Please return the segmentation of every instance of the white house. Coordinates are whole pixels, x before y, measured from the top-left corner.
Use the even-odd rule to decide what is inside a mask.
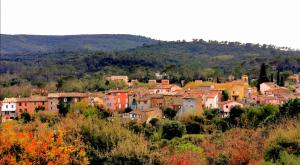
[[[205,103],[205,107],[211,109],[219,108],[219,97],[218,93],[214,92],[213,93],[209,93],[207,96]]]
[[[237,106],[243,107],[243,104],[239,102],[235,101],[224,101],[226,102],[222,102],[221,105],[221,111],[223,115],[223,117],[225,117],[229,116],[230,111],[232,107]]]
[[[15,118],[16,117],[17,117],[16,113],[17,99],[15,98],[5,98],[2,103],[1,111],[2,117],[2,121],[4,122]]]

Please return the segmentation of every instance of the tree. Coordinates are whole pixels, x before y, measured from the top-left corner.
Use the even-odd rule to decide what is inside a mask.
[[[259,91],[260,89],[260,84],[265,82],[269,82],[269,80],[267,76],[266,67],[265,63],[262,63],[260,70],[259,79],[258,77],[258,82],[257,87]]]
[[[58,92],[59,91],[62,89],[64,83],[63,79],[59,79],[57,82],[56,87]]]
[[[242,115],[244,111],[240,106],[235,106],[231,108],[229,113],[228,122],[233,125],[237,125],[239,120]]]
[[[176,116],[177,112],[177,111],[171,108],[167,108],[163,110],[163,113],[166,118],[172,119]]]
[[[276,81],[277,85],[280,85],[280,72],[281,71],[277,70]]]
[[[229,97],[228,94],[227,90],[222,90],[222,101],[227,101]]]
[[[185,131],[185,127],[184,126],[181,122],[177,121],[170,121],[172,122],[168,122],[163,125],[162,130],[162,137],[165,139],[171,140],[172,138],[177,137],[182,137],[182,135],[183,135]]]
[[[59,102],[57,106],[58,109],[60,114],[64,116],[66,116],[66,115],[68,112],[70,108],[70,104],[68,102],[64,102],[63,99],[59,99]]]
[[[200,123],[194,121],[190,121],[185,124],[186,126],[186,132],[189,134],[198,134],[202,132],[203,132],[203,130]]]
[[[126,108],[125,108],[124,112],[127,113],[131,112],[132,110],[132,108],[128,107]]]
[[[279,109],[280,115],[285,116],[292,116],[290,117],[296,116],[300,114],[300,99],[296,98],[297,99],[292,99],[290,100],[286,103],[279,107]]]
[[[27,112],[23,112],[21,115],[21,119],[25,122],[23,123],[27,123],[31,121],[31,117],[29,113]]]

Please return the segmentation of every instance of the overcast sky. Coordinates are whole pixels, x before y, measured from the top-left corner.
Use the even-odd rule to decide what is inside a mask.
[[[57,35],[80,34],[130,34],[141,35],[157,39],[166,40],[190,40],[194,38],[209,40],[250,42],[272,44],[278,46],[285,46],[300,49],[300,4],[299,0],[1,0],[1,34],[44,34]]]

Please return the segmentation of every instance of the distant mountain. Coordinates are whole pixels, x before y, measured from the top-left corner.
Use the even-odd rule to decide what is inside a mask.
[[[44,35],[11,35],[1,34],[1,50],[0,48],[1,54],[12,54],[16,53],[20,54],[25,53],[50,52],[59,51],[76,51],[80,50],[99,51],[124,50],[141,46],[146,45],[152,45],[158,43],[158,41],[153,39],[147,38],[142,36],[119,34],[108,34],[86,35],[68,35],[64,36]]]

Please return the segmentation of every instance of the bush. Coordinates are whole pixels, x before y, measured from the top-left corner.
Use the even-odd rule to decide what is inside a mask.
[[[170,121],[172,122],[168,122],[163,125],[162,130],[162,136],[164,139],[168,139],[169,140],[175,137],[182,137],[183,133],[184,135],[185,129],[185,128],[183,124],[178,121]]]
[[[266,141],[265,145],[264,158],[266,161],[270,161],[274,162],[279,161],[280,157],[280,156],[283,152],[287,152],[289,154],[297,156],[300,156],[300,138],[299,134],[300,130],[300,122],[296,120],[292,120],[282,124],[275,129],[270,133],[269,137]]]
[[[300,99],[296,98],[296,99],[289,100],[289,101],[281,106],[280,105],[279,111],[280,109],[280,115],[285,116],[291,116],[289,117],[298,116],[296,115],[300,114]]]
[[[200,123],[193,121],[189,121],[191,122],[188,122],[184,125],[186,125],[186,132],[189,134],[198,134],[204,132],[204,131]]]
[[[175,115],[176,117],[177,111],[171,108],[167,108],[163,110],[163,113],[165,117],[172,120],[173,118],[174,120]]]
[[[29,113],[28,112],[24,112],[21,114],[21,118],[25,124],[26,123],[27,123],[31,121],[31,117]]]

